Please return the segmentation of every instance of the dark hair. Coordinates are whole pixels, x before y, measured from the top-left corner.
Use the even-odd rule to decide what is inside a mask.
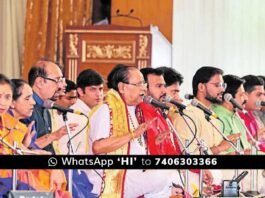
[[[123,64],[119,64],[115,66],[109,74],[107,78],[107,86],[109,89],[113,89],[117,91],[118,91],[118,84],[119,82],[123,82],[128,83],[128,78],[129,70],[134,69],[136,68],[132,66],[128,66]]]
[[[47,77],[47,73],[44,67],[40,67],[35,66],[31,67],[31,68],[28,74],[28,82],[30,86],[33,86],[35,82],[36,78],[41,76],[43,77]]]
[[[87,70],[83,70],[78,76],[77,81],[77,87],[82,89],[84,90],[86,86],[100,85],[104,83],[104,81],[101,75],[94,70],[90,69],[85,69]]]
[[[61,70],[62,68],[58,65],[59,64],[46,58],[42,58],[40,59],[35,63],[33,65],[30,70],[28,74],[28,82],[30,86],[33,86],[37,77],[47,77],[48,73],[47,74],[46,68],[47,64],[52,63],[53,63],[59,67]]]
[[[27,83],[27,82],[21,79],[13,79],[11,80],[14,86],[13,91],[13,99],[14,101],[18,99],[22,94],[21,91],[25,83],[26,85]]]
[[[225,93],[230,93],[234,98],[236,94],[238,89],[241,85],[245,83],[245,80],[244,80],[239,77],[235,75],[224,75],[223,77],[224,81],[227,85],[227,87],[223,95],[223,97]]]
[[[183,76],[173,68],[167,67],[163,66],[165,67],[160,67],[156,69],[159,70],[163,72],[163,76],[166,83],[166,87],[170,86],[178,82],[179,82],[180,86],[183,82]]]
[[[264,86],[264,82],[263,79],[257,76],[253,75],[248,75],[241,78],[245,80],[245,82],[244,87],[245,91],[249,93],[253,91],[255,88],[255,86]]]
[[[264,83],[264,90],[265,88],[265,76],[259,75],[258,77],[263,79]]]
[[[14,86],[11,80],[5,76],[5,75],[0,73],[0,84],[3,84],[1,85],[6,84],[10,85],[10,86],[13,92],[14,88]]]
[[[77,89],[76,85],[73,81],[66,79],[66,83],[67,85],[65,89],[65,93],[67,93],[73,90],[76,90]]]
[[[147,67],[149,68],[142,68],[140,71],[143,75],[145,81],[148,85],[148,75],[152,74],[158,76],[164,75],[162,74],[164,73],[160,70],[153,68]]]
[[[193,95],[196,96],[198,91],[198,87],[199,83],[205,83],[209,82],[209,81],[214,75],[218,74],[222,75],[223,74],[223,70],[220,69],[215,67],[209,66],[204,66],[198,69],[193,77],[192,84],[193,91]]]

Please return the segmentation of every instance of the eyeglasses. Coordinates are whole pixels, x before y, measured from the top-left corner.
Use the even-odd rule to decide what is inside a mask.
[[[216,83],[208,83],[211,84],[215,85],[216,88],[221,88],[226,89],[227,88],[227,84],[223,82],[220,82]]]
[[[136,83],[122,82],[129,85],[132,85],[138,87],[144,87],[142,86],[146,87],[147,85],[147,83],[143,82]]]
[[[52,81],[56,83],[56,84],[60,83],[64,83],[65,82],[65,78],[64,77],[60,77],[56,79],[53,79],[48,77],[42,76],[38,76],[43,78],[44,78],[44,79]]]

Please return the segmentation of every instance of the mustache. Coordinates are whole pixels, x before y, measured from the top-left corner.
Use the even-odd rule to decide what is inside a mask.
[[[160,99],[162,99],[166,97],[166,93],[161,96],[160,95]]]

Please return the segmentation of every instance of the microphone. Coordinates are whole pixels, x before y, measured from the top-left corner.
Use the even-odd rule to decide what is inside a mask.
[[[256,106],[265,106],[265,101],[256,101]]]
[[[159,100],[156,100],[150,96],[144,96],[143,99],[144,103],[151,104],[156,107],[160,107],[159,108],[168,110],[171,108],[169,107],[163,103],[158,101]]]
[[[173,100],[170,96],[166,96],[165,99],[166,102],[169,102],[173,104],[178,107],[178,108],[182,110],[186,108],[186,106],[182,104],[181,103],[176,101],[177,100]]]
[[[136,20],[139,22],[141,28],[142,26],[143,28],[143,23],[142,19],[139,19],[141,18],[135,16],[131,16],[131,15],[134,11],[134,9],[130,9],[128,13],[129,14],[123,14],[119,11],[121,10],[119,9],[116,10],[116,15],[110,17],[112,18],[119,17],[123,17],[131,19]]]
[[[218,116],[216,115],[210,110],[199,103],[196,99],[192,99],[191,104],[192,105],[200,109],[207,115],[210,117],[211,116],[215,118],[218,118]]]
[[[74,113],[80,115],[85,115],[82,112],[74,110],[69,108],[63,107],[54,103],[53,101],[49,100],[45,100],[43,104],[43,107],[50,109],[56,109],[61,112],[65,113],[69,112],[70,113]]]
[[[185,94],[184,98],[188,100],[190,100],[194,98],[194,95],[190,94]]]
[[[226,93],[225,95],[224,93],[224,100],[229,101],[231,104],[232,102],[233,107],[239,109],[241,111],[243,111],[243,107],[236,101],[230,93]]]
[[[232,181],[236,181],[238,184],[248,173],[248,171],[244,171],[239,175],[237,175],[239,176]]]

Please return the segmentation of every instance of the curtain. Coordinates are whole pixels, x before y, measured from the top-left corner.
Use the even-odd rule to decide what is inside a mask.
[[[200,66],[211,65],[218,67],[224,70],[225,74],[234,74],[241,77],[248,74],[261,75],[265,75],[265,38],[264,34],[265,30],[265,11],[264,13],[265,4],[265,0],[202,0],[198,1],[194,0],[174,0],[173,33],[173,67],[184,75],[184,83],[182,87],[182,95],[186,93],[191,93],[192,89],[192,78],[196,71]]]
[[[0,73],[4,74],[10,78],[18,78],[21,76],[22,56],[23,45],[24,25],[25,12],[26,0],[19,0],[21,1],[13,0],[0,0],[0,26],[1,24],[0,33]]]
[[[63,64],[63,36],[64,28],[71,25],[78,26],[82,26],[90,22],[91,17],[92,13],[92,0],[27,0],[27,8],[25,29],[24,46],[23,76],[27,80],[27,75],[30,68],[34,62],[40,58],[44,57],[49,59],[55,61],[59,62],[59,64]]]

